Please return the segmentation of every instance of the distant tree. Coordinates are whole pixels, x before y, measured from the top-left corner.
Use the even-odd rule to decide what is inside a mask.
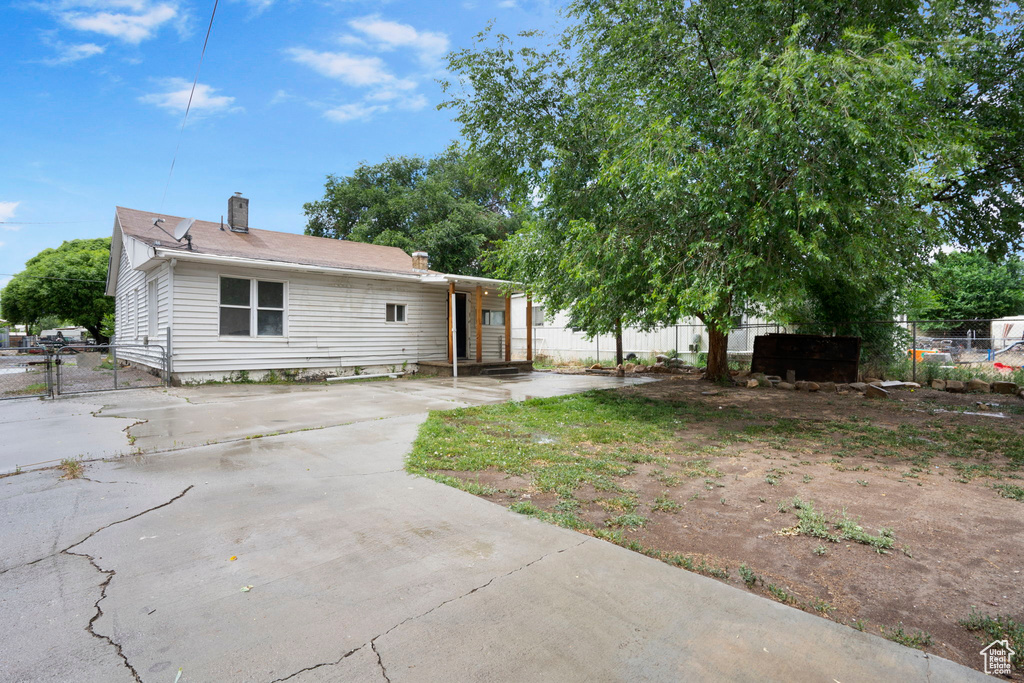
[[[67,240],[58,248],[45,249],[27,262],[25,270],[15,275],[0,293],[0,315],[15,324],[37,325],[39,321],[48,316],[86,328],[96,340],[104,344],[108,339],[101,328],[104,316],[114,311],[114,300],[104,294],[110,248],[110,238]]]
[[[1016,256],[994,260],[979,252],[955,252],[938,255],[928,267],[912,315],[921,319],[938,320],[956,320],[987,319],[1024,314],[1024,263]]]
[[[481,257],[522,223],[512,212],[494,180],[489,178],[456,146],[428,160],[417,156],[388,157],[384,162],[374,165],[360,164],[350,176],[328,175],[323,199],[305,204],[304,209],[308,219],[306,234],[399,247],[410,253],[421,249],[429,253],[431,268],[438,271],[468,275],[481,275],[487,272]]]

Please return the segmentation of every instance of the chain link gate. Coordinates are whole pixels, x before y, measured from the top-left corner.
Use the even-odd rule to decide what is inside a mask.
[[[54,349],[52,356],[53,395],[62,395],[159,386],[168,383],[169,379],[166,349],[160,345],[107,344],[103,345],[67,345]]]

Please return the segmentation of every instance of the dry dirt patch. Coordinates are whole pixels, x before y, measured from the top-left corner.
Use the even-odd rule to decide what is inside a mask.
[[[725,388],[708,397],[706,383],[684,378],[579,396],[437,413],[425,425],[408,467],[520,511],[603,538],[851,626],[877,633],[980,669],[980,649],[992,638],[966,629],[960,622],[975,614],[1010,617],[1012,626],[1023,623],[1024,502],[1014,497],[1024,493],[1024,434],[1021,402],[1016,398],[954,395],[926,390],[897,392],[897,400],[877,402],[859,396]],[[964,415],[982,397],[1008,418]]]

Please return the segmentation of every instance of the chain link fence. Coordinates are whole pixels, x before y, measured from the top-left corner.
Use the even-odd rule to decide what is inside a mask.
[[[0,348],[0,399],[35,397],[52,397],[61,395],[160,386],[169,383],[169,367],[165,348],[158,345],[130,345],[118,344],[96,345],[68,345],[36,344],[29,346]],[[137,357],[142,354],[158,367],[150,367],[128,361],[124,356]]]
[[[934,379],[968,379],[976,377],[989,380],[1008,379],[1024,386],[1024,321],[1016,319],[856,321],[838,324],[811,322],[781,324],[764,322],[743,324],[731,329],[728,338],[728,356],[731,368],[738,370],[749,369],[756,337],[776,333],[861,337],[860,374],[864,377],[924,382]],[[676,356],[688,364],[701,367],[706,364],[708,338],[706,326],[697,323],[670,326],[649,332],[623,331],[623,353],[651,362],[657,355]],[[610,334],[587,340],[578,330],[548,327],[534,329],[534,354],[540,360],[551,364],[609,362],[615,359],[615,339]],[[514,350],[521,356],[525,343],[525,330],[514,330]]]

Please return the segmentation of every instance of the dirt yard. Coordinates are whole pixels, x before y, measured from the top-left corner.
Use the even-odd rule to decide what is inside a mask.
[[[610,407],[607,398],[554,399],[433,414],[410,457],[410,468],[520,511],[609,540],[821,616],[981,669],[980,649],[999,635],[1024,646],[1024,479],[1024,402],[1012,396],[949,394],[926,389],[894,392],[895,400],[869,400],[854,391],[846,395],[719,387],[682,377],[618,390]],[[1013,677],[1021,680],[1020,658]]]

